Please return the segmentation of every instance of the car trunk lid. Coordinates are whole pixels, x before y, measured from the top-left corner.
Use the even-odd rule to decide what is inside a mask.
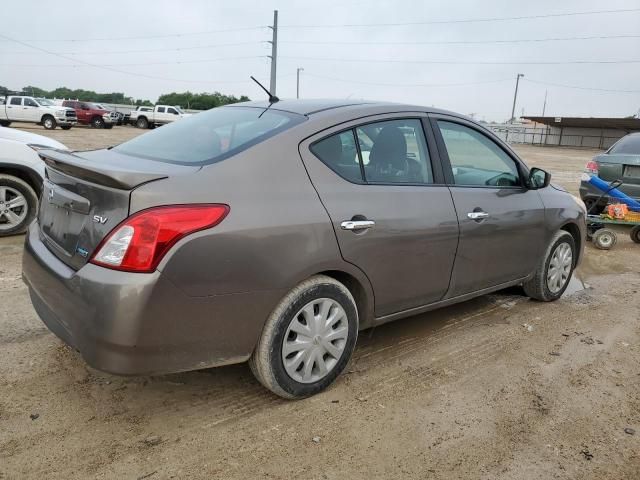
[[[626,154],[600,154],[595,159],[599,167],[599,177],[606,181],[621,180],[625,184],[633,184],[640,185],[640,155]]]
[[[71,153],[41,149],[40,154],[47,166],[38,218],[41,238],[50,250],[62,261],[74,269],[79,269],[88,261],[97,246],[112,229],[128,216],[131,192],[138,186],[175,175],[193,173],[200,168],[152,161],[126,155],[110,150],[103,150]]]

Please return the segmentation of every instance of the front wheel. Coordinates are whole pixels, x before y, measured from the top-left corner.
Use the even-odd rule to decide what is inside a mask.
[[[51,116],[47,115],[42,119],[42,123],[45,129],[49,130],[53,130],[57,127],[57,123],[55,119]]]
[[[105,124],[104,120],[103,119],[99,117],[96,117],[91,120],[91,127],[101,129],[99,128],[104,128]]]
[[[37,195],[31,186],[21,179],[10,175],[0,174],[0,237],[21,233],[25,230],[36,214],[38,202]]]
[[[635,243],[640,244],[640,225],[635,225],[632,229],[630,233],[631,240]]]
[[[11,121],[6,121],[2,120],[1,122],[0,120],[0,126],[5,127],[9,127],[11,123]]]
[[[556,300],[561,297],[568,285],[572,275],[575,265],[576,255],[576,249],[575,242],[571,234],[563,230],[559,230],[553,237],[543,256],[539,261],[534,276],[522,285],[526,295],[536,300],[547,302]]]
[[[283,398],[296,399],[311,396],[327,388],[345,368],[354,350],[358,331],[358,315],[355,302],[350,292],[344,285],[332,278],[322,275],[317,275],[299,284],[284,297],[267,320],[257,346],[250,360],[251,369],[262,385]]]

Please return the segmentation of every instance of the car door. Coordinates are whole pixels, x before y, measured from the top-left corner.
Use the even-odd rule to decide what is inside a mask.
[[[431,120],[445,174],[454,202],[460,227],[460,237],[448,298],[458,296],[507,283],[527,276],[533,271],[545,245],[545,214],[544,207],[538,191],[526,189],[524,179],[528,170],[507,147],[491,134],[472,122],[444,115],[432,115]]]
[[[6,106],[6,112],[9,120],[22,121],[27,121],[27,118],[25,110],[28,107],[23,107],[22,103],[23,97],[11,97],[8,102]]]
[[[441,300],[448,288],[458,237],[458,226],[452,199],[444,181],[436,150],[427,148],[423,120],[418,116],[391,115],[352,122],[322,132],[300,143],[300,153],[315,188],[331,220],[343,258],[361,269],[371,281],[375,297],[375,313],[377,318]]]
[[[157,107],[157,108],[154,114],[154,121],[157,123],[166,123],[168,114],[166,112],[166,108],[164,107]]]
[[[39,105],[36,101],[26,96],[23,100],[23,110],[22,108],[23,115],[23,119],[28,121],[39,122],[42,116],[42,112]]]

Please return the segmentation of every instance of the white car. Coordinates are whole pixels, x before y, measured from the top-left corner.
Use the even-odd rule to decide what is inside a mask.
[[[65,130],[67,130],[77,123],[77,116],[74,109],[56,105],[53,101],[43,98],[37,98],[29,96],[18,95],[10,96],[4,97],[0,97],[0,125],[7,127],[13,122],[25,122],[38,124],[49,130],[54,129],[58,126]]]
[[[45,165],[38,155],[37,151],[42,148],[68,150],[66,146],[54,140],[43,136],[14,129],[0,126],[0,237],[23,232],[36,215],[38,207],[38,199],[41,193],[43,180],[45,173]]]

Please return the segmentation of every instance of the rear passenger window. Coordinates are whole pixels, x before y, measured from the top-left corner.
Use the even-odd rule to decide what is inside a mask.
[[[349,130],[341,133],[336,134],[314,143],[310,147],[311,152],[336,173],[347,180],[357,183],[362,183],[363,180],[353,130]]]
[[[432,169],[421,121],[417,119],[401,119],[389,121],[378,122],[360,126],[356,130],[363,161],[366,181],[376,183],[405,184],[422,184],[433,183]]]
[[[157,112],[160,113],[165,113],[165,107],[158,107]]]
[[[13,97],[12,99],[11,97],[10,105],[21,105],[22,99],[21,97]]]

